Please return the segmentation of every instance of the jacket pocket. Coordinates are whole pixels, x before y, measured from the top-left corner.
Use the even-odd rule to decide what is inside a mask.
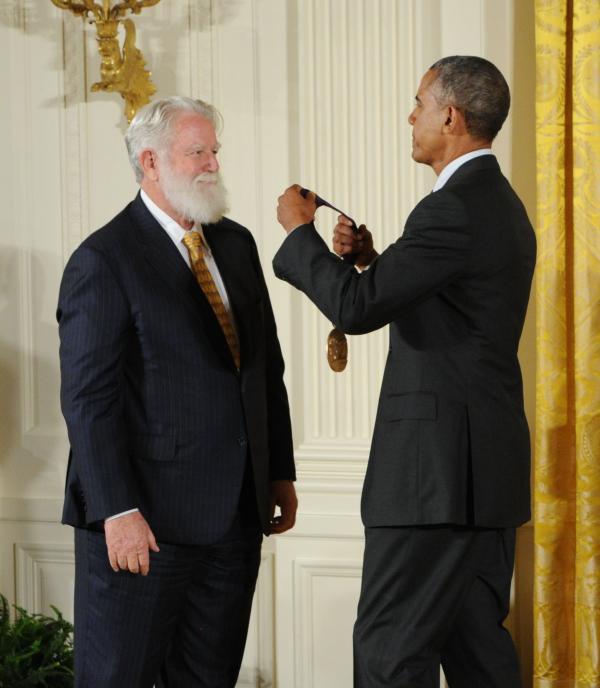
[[[391,422],[398,420],[437,420],[437,398],[434,392],[417,391],[397,394],[389,394],[382,408],[382,418],[384,421]]]
[[[131,450],[134,458],[153,461],[171,461],[175,458],[176,444],[175,436],[169,435],[133,435],[131,442]]]

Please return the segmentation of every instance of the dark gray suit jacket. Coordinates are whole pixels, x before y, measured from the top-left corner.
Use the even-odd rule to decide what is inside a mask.
[[[254,240],[247,230],[229,219],[203,228],[228,292],[240,340],[242,369],[237,373],[221,329],[201,289],[168,235],[157,223],[139,196],[118,215],[82,243],[67,263],[60,289],[58,312],[62,382],[61,401],[71,443],[63,521],[75,526],[91,526],[107,517],[139,506],[158,540],[175,543],[202,544],[217,540],[230,526],[236,512],[247,459],[251,458],[258,506],[265,533],[268,527],[269,480],[295,478],[288,400],[282,377],[284,368],[273,315]]]
[[[347,333],[360,335],[390,324],[390,343],[362,500],[362,517],[367,526],[452,523],[499,527],[519,525],[530,518],[530,453],[529,434],[523,406],[522,382],[517,350],[527,307],[535,260],[535,236],[522,204],[502,174],[494,156],[483,156],[465,163],[451,177],[443,189],[424,198],[408,217],[403,235],[377,258],[369,270],[361,274],[330,252],[311,224],[294,230],[274,258],[275,274],[303,291],[330,320]]]

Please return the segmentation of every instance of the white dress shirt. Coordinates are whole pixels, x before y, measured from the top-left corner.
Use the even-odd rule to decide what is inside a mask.
[[[217,265],[212,254],[201,225],[195,226],[190,230],[186,230],[155,204],[142,189],[140,192],[141,198],[149,211],[172,240],[186,264],[191,269],[190,259],[188,250],[182,241],[187,231],[196,231],[201,235],[204,248],[204,260],[216,286],[229,316],[237,337],[237,332],[226,289]],[[105,522],[140,510],[135,508],[107,517]]]

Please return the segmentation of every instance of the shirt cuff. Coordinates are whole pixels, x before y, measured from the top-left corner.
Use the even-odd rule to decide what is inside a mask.
[[[120,517],[131,513],[138,512],[139,510],[138,508],[135,508],[128,510],[114,515],[106,518],[104,521],[105,523],[109,521]]]

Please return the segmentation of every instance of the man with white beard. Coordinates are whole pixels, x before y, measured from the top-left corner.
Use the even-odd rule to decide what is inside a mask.
[[[140,109],[126,133],[127,150],[141,190],[137,197],[103,228],[91,234],[71,256],[62,279],[58,306],[61,370],[61,402],[71,445],[62,522],[75,527],[75,686],[92,687],[234,688],[244,649],[263,534],[280,533],[294,526],[296,507],[291,430],[281,354],[271,307],[255,245],[249,230],[226,218],[226,193],[219,174],[217,127],[219,115],[210,104],[173,96]]]

